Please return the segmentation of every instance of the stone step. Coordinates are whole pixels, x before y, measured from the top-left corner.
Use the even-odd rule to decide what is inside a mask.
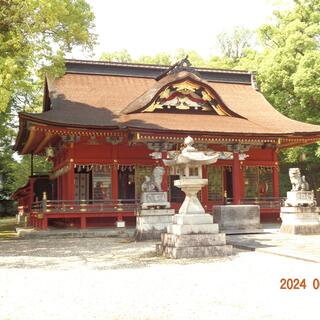
[[[143,231],[154,230],[161,230],[162,232],[166,232],[167,230],[168,223],[155,223],[153,224],[137,224],[136,229],[139,230]]]
[[[164,223],[168,223],[172,224],[172,216],[145,216],[141,217],[136,217],[136,224],[147,224]]]
[[[195,247],[173,247],[158,245],[157,248],[157,252],[165,257],[177,259],[184,258],[197,258],[208,257],[227,256],[232,255],[232,246],[230,245],[213,246]]]
[[[190,225],[186,225],[172,224],[167,227],[167,233],[172,234],[178,235],[189,234],[215,234],[219,233],[219,229],[218,224],[206,224]]]
[[[140,209],[137,214],[137,217],[142,216],[168,216],[166,215],[170,216],[171,214],[171,216],[175,214],[175,210],[173,209]]]
[[[213,218],[211,215],[207,214],[178,214],[173,217],[173,222],[174,224],[183,225],[187,225],[206,224],[213,224]]]
[[[136,241],[153,240],[160,240],[161,238],[161,234],[164,232],[160,230],[156,230],[154,229],[152,230],[136,230],[134,237]]]
[[[226,238],[225,234],[221,233],[217,234],[200,234],[182,235],[178,235],[163,233],[161,236],[161,241],[162,245],[166,246],[175,247],[201,246],[209,246],[226,245]]]

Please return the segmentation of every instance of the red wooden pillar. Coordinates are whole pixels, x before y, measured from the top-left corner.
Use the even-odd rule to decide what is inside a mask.
[[[233,204],[237,205],[240,204],[241,194],[241,183],[240,166],[239,153],[237,152],[233,152],[233,160],[232,173],[233,193]]]
[[[42,220],[42,229],[47,230],[48,228],[48,219],[46,215],[44,213],[44,216]]]
[[[114,163],[112,167],[112,198],[116,203],[118,200],[118,165],[117,160],[114,160]]]
[[[279,171],[278,156],[277,151],[274,151],[273,156],[274,163],[273,170],[273,196],[276,197],[280,197],[279,177]]]
[[[56,179],[57,183],[56,181],[57,184],[56,191],[56,200],[60,200],[60,177],[57,177]]]
[[[162,185],[162,189],[164,192],[168,192],[168,180],[170,171],[169,168],[165,167],[164,166],[165,171],[163,176]]]
[[[118,164],[116,159],[114,159],[114,163],[112,169],[112,197],[114,204],[114,208],[119,208],[117,207],[119,195],[118,190]],[[116,223],[123,220],[123,216],[122,218],[121,212],[119,213],[118,211],[117,217],[117,221]]]
[[[69,200],[74,200],[75,186],[74,164],[74,143],[70,143],[69,146],[69,170],[67,176],[68,183],[66,184],[68,185],[67,198]]]
[[[208,205],[208,185],[207,185],[203,187],[201,193],[201,201],[206,211],[207,211]],[[207,179],[207,166],[203,166],[202,169],[202,175],[204,179]]]
[[[32,226],[34,226],[34,223],[32,219],[32,207],[34,199],[34,180],[31,176],[30,181],[30,183],[28,199],[28,220],[31,220]],[[30,223],[30,222],[31,221],[27,222]]]
[[[67,185],[66,185],[67,183],[66,174],[64,174],[61,176],[61,180],[62,200],[66,200],[66,191],[67,187],[66,189]]]
[[[70,159],[68,175],[67,180],[68,178],[68,200],[74,200],[75,188],[75,181],[74,168],[74,164],[73,159]]]
[[[161,165],[164,169],[164,173],[162,183],[162,190],[165,192],[169,191],[168,190],[168,177],[170,172],[168,167],[164,165],[163,161],[162,161],[158,164]],[[163,158],[166,159],[167,157],[167,153],[165,150],[163,153],[162,151]]]
[[[59,176],[60,180],[60,200],[63,200],[64,198],[64,176],[63,174]]]
[[[85,229],[86,227],[86,217],[83,213],[80,218],[80,227],[81,229]]]
[[[112,172],[112,198],[115,204],[118,202],[118,196],[119,198],[118,191],[118,150],[118,145],[113,145],[112,148],[112,157],[113,161]]]
[[[66,200],[68,200],[68,172],[67,172],[62,176],[64,177],[63,190],[64,195],[63,199]]]

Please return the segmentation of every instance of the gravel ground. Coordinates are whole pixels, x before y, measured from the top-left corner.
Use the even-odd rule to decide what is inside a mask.
[[[66,239],[0,240],[0,320],[31,320],[71,319],[75,320],[90,319],[228,319],[246,320],[251,319],[319,319],[320,289],[313,289],[312,282],[314,278],[320,279],[320,264],[258,252],[251,252],[236,250],[233,256],[226,258],[217,258],[182,260],[170,260],[154,256],[155,242],[132,242],[128,239],[110,238],[91,239],[77,238]],[[306,278],[307,289],[291,290],[280,290],[280,278]]]

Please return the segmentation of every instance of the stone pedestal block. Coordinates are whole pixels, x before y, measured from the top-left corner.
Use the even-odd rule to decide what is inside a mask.
[[[177,235],[165,233],[161,235],[161,240],[163,245],[165,246],[186,247],[190,246],[194,247],[199,246],[204,246],[225,245],[226,243],[226,238],[225,234],[220,233],[214,234],[204,234],[182,235]]]
[[[226,244],[225,234],[219,232],[218,225],[213,223],[213,219],[211,215],[207,214],[185,214],[187,215],[178,214],[173,217],[173,224],[167,227],[167,232],[161,235],[161,244],[158,244],[156,248],[158,254],[170,258],[194,258],[214,256],[224,256],[232,254],[232,246]]]
[[[173,224],[168,226],[167,229],[167,233],[172,234],[178,235],[203,234],[215,234],[219,232],[219,229],[217,224],[193,224],[192,225],[188,224],[182,224],[184,225],[178,224]]]
[[[165,246],[165,247],[161,245],[157,247],[157,253],[160,255],[164,255],[165,257],[177,259],[186,258],[197,258],[208,257],[227,256],[232,254],[232,245],[203,246],[191,247],[175,247]]]
[[[203,224],[213,224],[213,218],[211,215],[207,214],[192,214],[184,215],[178,214],[173,217],[173,223],[179,225],[189,225],[198,224],[196,225]]]
[[[213,219],[215,223],[218,223],[219,229],[223,231],[238,230],[250,230],[257,229],[261,228],[260,221],[260,207],[257,205],[224,205],[222,206],[215,206],[213,210]]]
[[[159,240],[161,236],[161,233],[165,232],[168,226],[172,224],[174,213],[174,209],[143,209],[138,212],[136,219],[136,229],[135,236],[136,240],[140,241],[145,240]]]
[[[286,233],[297,234],[320,234],[320,224],[319,215],[320,207],[282,207],[280,216],[282,221],[282,226],[281,224],[280,232]]]
[[[157,208],[170,208],[170,203],[168,202],[167,193],[165,192],[156,192],[152,191],[154,192],[142,192],[141,197],[141,205],[142,209]]]
[[[312,191],[306,191],[302,190],[300,191],[291,191],[287,192],[287,198],[285,202],[285,206],[294,206],[292,207],[299,206],[309,206],[313,207],[316,206],[316,202],[314,199],[314,192]]]

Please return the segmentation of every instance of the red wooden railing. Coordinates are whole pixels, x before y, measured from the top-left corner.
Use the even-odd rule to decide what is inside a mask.
[[[119,199],[115,200],[57,200],[46,200],[34,202],[32,208],[32,212],[37,213],[63,213],[86,212],[104,212],[127,211],[131,211],[135,212],[139,205],[139,201],[135,199]]]

